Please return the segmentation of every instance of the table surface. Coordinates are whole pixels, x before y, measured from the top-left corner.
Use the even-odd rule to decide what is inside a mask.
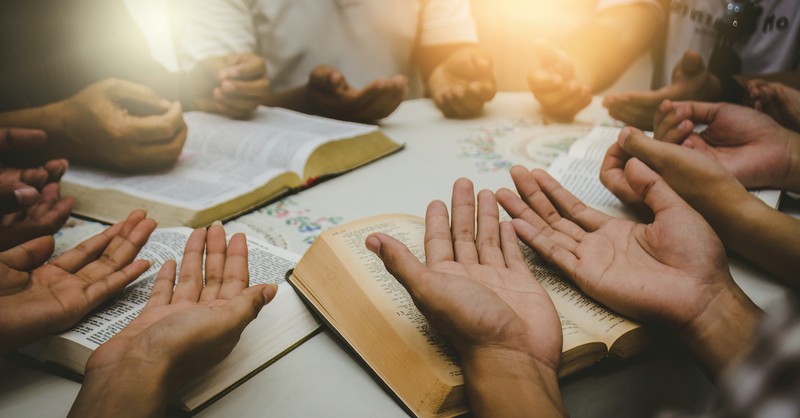
[[[486,107],[484,116],[475,120],[457,121],[444,119],[429,100],[406,101],[382,126],[384,133],[407,146],[403,151],[284,199],[234,221],[228,226],[259,234],[300,254],[324,228],[371,215],[390,213],[410,213],[422,216],[429,201],[436,199],[448,201],[453,181],[460,177],[472,178],[477,190],[514,186],[507,172],[511,164],[545,167],[555,155],[565,150],[571,139],[588,131],[593,124],[612,124],[597,101],[570,125],[545,124],[532,97],[524,93],[502,93]],[[199,413],[199,417],[314,416],[339,417],[406,417],[407,413],[386,393],[330,333],[324,330]],[[568,410],[573,417],[592,416],[638,417],[650,416],[665,408],[700,408],[714,387],[682,349],[661,347],[640,358],[623,362],[608,362],[561,381],[561,390]],[[65,416],[80,387],[78,383],[37,369],[29,365],[2,359],[0,363],[0,416]],[[767,308],[786,298],[784,289],[770,281],[766,275],[732,259],[732,272],[736,280],[758,305]]]

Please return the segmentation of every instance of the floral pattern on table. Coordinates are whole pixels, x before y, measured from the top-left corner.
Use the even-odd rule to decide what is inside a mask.
[[[286,225],[291,227],[302,236],[302,241],[309,246],[319,235],[323,231],[333,226],[341,224],[345,219],[340,216],[318,217],[311,214],[311,210],[300,206],[293,198],[287,197],[260,210],[260,212],[266,215],[283,221]]]
[[[459,157],[473,159],[479,172],[484,173],[507,171],[513,164],[521,164],[531,168],[547,168],[557,157],[566,153],[575,141],[589,132],[595,124],[589,123],[576,123],[566,124],[548,123],[542,124],[541,120],[525,119],[516,119],[478,128],[467,137],[458,142],[461,148]]]

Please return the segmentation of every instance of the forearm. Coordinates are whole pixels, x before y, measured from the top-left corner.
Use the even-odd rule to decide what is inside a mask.
[[[729,279],[730,287],[721,293],[707,305],[707,309],[686,329],[678,331],[678,335],[692,352],[701,365],[712,378],[716,378],[720,372],[750,348],[753,338],[753,334],[763,312],[744,294],[744,292]]]
[[[119,417],[124,418],[161,417],[165,415],[167,403],[167,386],[164,372],[144,367],[129,366],[131,367],[120,367],[114,370],[106,370],[94,372],[87,372],[79,393],[69,413],[68,417]]]
[[[567,416],[559,391],[556,371],[522,354],[499,350],[484,349],[462,357],[462,366],[464,372],[467,396],[471,412],[477,417],[501,416],[506,417],[527,417],[532,415],[546,417]]]
[[[800,133],[786,129],[782,129],[782,132],[788,136],[787,142],[788,146],[788,169],[784,177],[780,186],[781,189],[794,192],[800,192]]]
[[[319,113],[312,104],[309,96],[308,85],[304,83],[304,85],[284,90],[275,94],[271,94],[266,97],[262,103],[265,106],[279,107],[310,114],[315,114]]]
[[[800,267],[800,220],[780,212],[768,206],[747,191],[731,195],[724,199],[709,199],[699,204],[692,204],[708,221],[728,249],[742,256],[770,273],[794,286],[800,285],[800,278],[796,275]]]
[[[573,60],[577,80],[586,85],[595,93],[607,89],[644,53],[651,47],[662,25],[658,16],[649,5],[630,5],[615,7],[599,12],[592,21],[574,31],[561,45],[564,50]],[[595,45],[603,45],[603,48],[596,48]]]
[[[38,157],[53,158],[67,155],[69,150],[75,145],[67,131],[65,121],[67,117],[66,113],[69,107],[64,100],[39,107],[25,109],[0,113],[0,126],[35,129],[41,129],[47,133],[47,141],[38,152],[44,151],[45,155],[38,155]],[[24,158],[34,157],[35,156],[19,152],[17,157]]]

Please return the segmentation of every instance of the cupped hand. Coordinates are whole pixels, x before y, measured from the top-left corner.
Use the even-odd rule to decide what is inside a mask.
[[[633,92],[626,92],[607,95],[603,101],[603,106],[607,108],[610,116],[629,125],[645,130],[653,130],[653,116],[662,100],[712,100],[721,94],[721,85],[719,79],[709,71],[701,56],[696,51],[688,50],[674,67],[672,75],[672,81],[670,85],[653,91]]]
[[[798,169],[793,160],[794,156],[800,153],[800,136],[782,127],[767,115],[746,107],[725,103],[677,102],[665,101],[660,107],[654,118],[655,128],[655,137],[662,141],[681,144],[686,147],[699,151],[720,163],[747,188],[771,187],[784,188],[791,185]],[[708,126],[700,132],[694,132],[694,127],[700,123]]]
[[[540,38],[534,45],[534,53],[536,58],[534,66],[528,74],[528,86],[540,104],[544,114],[560,121],[571,121],[577,113],[589,105],[592,99],[592,92],[589,86],[577,80],[574,66],[572,60],[562,51],[554,45]]]
[[[800,131],[800,91],[786,85],[775,82],[769,82],[759,79],[752,79],[747,82],[746,87],[746,102],[756,109],[765,113],[770,116],[783,126],[794,131]]]
[[[71,198],[59,198],[59,183],[49,183],[43,188],[36,201],[32,205],[4,215],[0,219],[0,251],[4,251],[38,237],[55,234],[65,223],[68,219],[75,200]],[[0,186],[0,197],[4,189]]]
[[[349,84],[342,73],[331,67],[322,65],[315,68],[310,74],[307,87],[310,101],[313,107],[317,109],[321,115],[342,120],[361,122],[374,122],[390,115],[403,101],[408,91],[407,81],[404,76],[398,75],[388,79],[377,79],[360,89],[354,88]]]
[[[55,152],[75,162],[117,170],[135,172],[167,167],[175,163],[182,149],[187,133],[187,128],[183,119],[180,103],[168,101],[160,97],[150,88],[124,80],[106,79],[85,88],[71,98],[59,103],[54,116],[59,119],[65,138],[52,142]]]
[[[246,119],[250,117],[255,109],[263,102],[269,93],[270,84],[267,75],[266,64],[260,56],[250,53],[240,53],[217,57],[210,57],[198,63],[189,74],[189,88],[192,103],[197,110],[218,113],[236,119]]]
[[[470,118],[478,116],[482,111],[485,103],[493,99],[497,90],[493,72],[492,60],[485,53],[474,47],[464,47],[452,53],[442,62],[435,67],[428,78],[427,85],[433,101],[447,118]]]
[[[62,331],[76,323],[98,305],[113,296],[134,280],[149,267],[149,263],[143,260],[133,261],[155,227],[155,221],[145,218],[145,212],[135,210],[124,222],[113,226],[48,262],[54,248],[53,237],[42,237],[0,253],[0,336],[0,351],[7,352],[46,336]]]

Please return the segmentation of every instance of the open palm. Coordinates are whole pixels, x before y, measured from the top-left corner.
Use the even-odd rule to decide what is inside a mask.
[[[723,247],[709,226],[653,172],[638,160],[631,160],[625,170],[632,187],[656,215],[652,224],[643,224],[613,218],[584,205],[544,171],[538,170],[530,172],[521,167],[512,168],[512,174],[521,198],[509,190],[497,191],[498,200],[514,219],[513,224],[520,238],[548,260],[562,270],[586,293],[620,313],[639,320],[661,322],[680,328],[688,326],[718,293],[734,285],[728,271]]]
[[[380,256],[391,273],[408,289],[416,304],[437,329],[451,341],[462,356],[473,350],[484,347],[500,347],[529,353],[552,368],[557,367],[561,349],[561,335],[560,322],[549,296],[534,277],[524,260],[514,231],[508,223],[499,224],[497,203],[490,191],[482,191],[478,197],[477,237],[475,229],[475,204],[472,183],[463,178],[454,185],[452,207],[452,227],[444,203],[437,201],[430,203],[426,216],[425,249],[427,267],[422,265],[401,242],[380,234],[369,236],[367,246]]]
[[[46,264],[42,265],[53,252],[54,243],[52,237],[43,237],[26,243],[0,254],[0,277],[4,278],[0,285],[0,335],[3,335],[0,351],[9,351],[48,335],[62,331],[78,322],[81,318],[104,301],[120,291],[148,268],[150,263],[142,260],[132,261],[155,227],[155,221],[146,218],[143,211],[134,211],[124,223],[118,224],[89,239]]]

